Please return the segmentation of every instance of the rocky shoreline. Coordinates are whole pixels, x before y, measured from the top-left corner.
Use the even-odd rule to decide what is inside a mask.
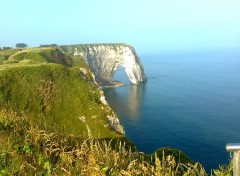
[[[115,88],[119,87],[124,86],[124,83],[117,81],[113,81],[113,82],[105,84],[102,85],[102,88]]]

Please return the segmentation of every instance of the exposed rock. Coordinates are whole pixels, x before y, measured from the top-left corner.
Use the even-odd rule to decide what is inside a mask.
[[[146,80],[143,68],[139,59],[133,47],[125,44],[94,44],[92,45],[77,45],[74,50],[74,56],[80,55],[82,57],[96,77],[96,80],[99,85],[108,85],[112,83],[112,78],[114,74],[118,67],[123,67],[129,79],[133,84],[137,84]]]
[[[120,125],[118,117],[114,114],[112,115],[107,115],[107,118],[112,129],[123,135],[125,134],[124,129],[123,131],[123,127],[124,126]]]
[[[105,98],[103,91],[100,91],[100,95],[101,93],[100,99],[101,103],[107,105],[108,104]]]
[[[91,72],[91,76],[93,80],[93,83],[96,85],[98,85],[96,81],[95,75],[92,73]]]
[[[114,112],[113,111],[111,115],[107,115],[107,119],[111,128],[115,131],[123,135],[125,134],[123,127],[120,123],[118,118]],[[100,99],[101,103],[108,106],[109,108],[109,106],[105,98],[103,91],[100,91],[100,96],[101,94]]]
[[[81,72],[86,75],[87,73],[88,75],[88,73],[87,69],[81,67],[79,68],[80,72]]]

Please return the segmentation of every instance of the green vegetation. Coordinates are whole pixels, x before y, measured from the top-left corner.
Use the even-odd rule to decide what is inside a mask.
[[[166,156],[170,155],[174,157],[177,162],[178,160],[178,163],[191,164],[195,164],[195,162],[191,160],[182,152],[177,149],[169,148],[161,148],[157,150],[152,154],[147,156],[146,159],[146,161],[147,159],[150,163],[152,158],[155,162],[154,158],[155,160],[155,155],[157,155],[157,157],[162,158],[164,153],[166,155],[168,155]]]
[[[23,115],[20,116],[13,112],[2,110],[0,113],[0,165],[0,175],[81,175],[163,175],[206,175],[204,169],[198,163],[194,165],[186,165],[177,163],[173,157],[169,155],[164,155],[160,160],[156,155],[153,164],[146,162],[142,154],[137,152],[134,152],[119,140],[113,148],[111,142],[101,141],[96,139],[90,138],[81,142],[77,142],[78,140],[75,136],[49,132],[47,127],[40,128],[33,123],[30,119]]]
[[[101,175],[117,175],[144,175],[175,176],[203,176],[207,175],[202,166],[198,163],[193,164],[180,162],[167,152],[162,152],[161,157],[159,157],[157,152],[153,155],[149,156],[147,161],[146,156],[142,153],[133,151],[123,142],[119,141],[114,144],[110,140],[109,142],[91,138],[81,141],[73,135],[65,135],[60,132],[53,133],[51,128],[47,126],[40,127],[33,123],[31,119],[22,114],[18,114],[7,110],[2,109],[0,112],[0,175]],[[215,170],[211,175],[222,176],[230,176],[232,171],[231,167],[225,167],[221,166],[219,170]]]
[[[43,44],[38,47],[57,47],[59,45],[55,44]]]
[[[80,56],[73,57],[71,52],[73,45],[68,48],[52,47],[21,49],[11,49],[0,51],[0,176],[5,175],[122,175],[162,175],[166,176],[185,175],[207,175],[201,165],[192,161],[177,149],[166,148],[157,150],[154,154],[146,155],[137,151],[133,144],[121,135],[111,129],[108,121],[106,117],[114,114],[108,105],[103,104],[100,100],[101,92],[94,83],[94,79],[90,70]],[[218,170],[213,171],[213,174],[218,176],[231,174],[232,167],[225,167],[221,166]],[[62,52],[66,49],[65,53]]]
[[[6,49],[8,50],[4,50],[0,51],[0,65],[4,63],[3,62],[7,60],[10,56],[18,52],[19,51],[23,50],[21,49]]]
[[[109,106],[101,103],[100,98],[101,94],[99,89],[92,83],[93,79],[87,66],[80,58],[72,58],[62,53],[58,50],[54,48],[36,48],[34,49],[28,49],[14,52],[10,51],[9,52],[13,53],[0,67],[0,107],[14,110],[16,112],[25,112],[29,117],[33,118],[36,124],[46,124],[62,131],[67,134],[73,134],[81,138],[85,138],[89,127],[91,130],[91,136],[104,138],[119,137],[119,135],[110,129],[106,116],[113,114]],[[60,63],[62,64],[55,64],[50,62]]]
[[[0,51],[3,50],[7,50],[13,48],[11,47],[6,47],[6,46],[2,48],[0,46]]]
[[[16,46],[16,48],[24,48],[28,47],[28,45],[24,43],[17,43]]]
[[[55,63],[62,64],[66,66],[71,66],[72,64],[72,58],[68,56],[63,54],[62,52],[57,49],[53,48],[35,48],[31,49],[28,49],[17,52],[9,57],[8,56],[8,61],[16,61],[29,60],[36,63],[43,62],[51,63]]]

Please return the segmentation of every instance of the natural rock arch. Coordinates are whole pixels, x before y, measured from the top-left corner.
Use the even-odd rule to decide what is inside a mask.
[[[100,44],[98,45],[81,45],[81,52],[78,51],[78,48],[75,48],[74,56],[75,55],[81,55],[84,60],[88,65],[91,70],[94,74],[97,82],[98,84],[103,85],[107,83],[111,83],[112,81],[113,76],[118,67],[123,67],[129,79],[133,84],[137,84],[146,80],[146,79],[143,68],[139,59],[136,54],[134,48],[128,45],[122,44],[115,45],[107,44]]]

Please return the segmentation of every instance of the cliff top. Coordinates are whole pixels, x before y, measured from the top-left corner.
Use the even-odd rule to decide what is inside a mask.
[[[79,44],[67,45],[63,45],[59,46],[59,49],[65,52],[70,52],[70,53],[74,51],[75,48],[77,48],[79,52],[82,52],[87,48],[99,46],[109,46],[113,48],[114,49],[115,49],[120,46],[123,46],[128,47],[132,49],[134,49],[133,46],[129,45],[125,43],[97,43],[93,44]]]

